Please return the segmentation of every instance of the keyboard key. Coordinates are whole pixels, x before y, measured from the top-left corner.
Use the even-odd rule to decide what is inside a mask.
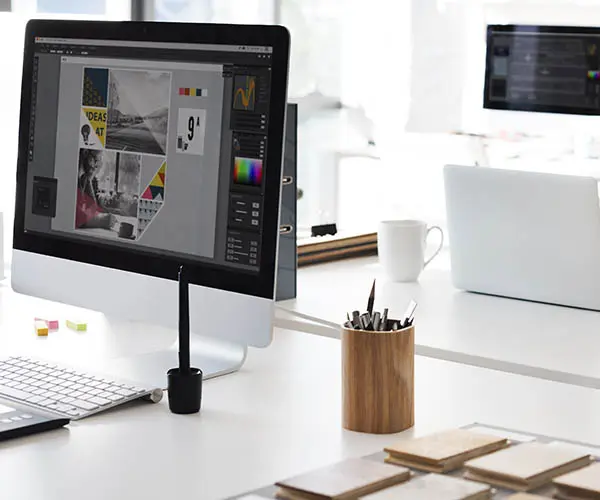
[[[87,400],[90,402],[96,404],[100,406],[104,406],[109,404],[112,402],[108,399],[103,398],[96,396],[95,396]]]
[[[56,402],[45,407],[50,410],[57,411],[61,413],[65,413],[74,408],[70,405],[68,405],[61,403]]]
[[[23,419],[19,416],[13,416],[15,417],[11,417],[10,420],[14,421],[12,422],[17,422],[22,420]]]
[[[76,417],[82,415],[84,412],[81,410],[77,409],[73,409],[66,412],[69,416],[71,416]]]
[[[98,385],[97,387],[98,389],[105,390],[111,387],[111,385],[109,383],[103,382]]]
[[[5,385],[9,387],[13,387],[19,384],[19,382],[15,380],[10,380],[3,385]]]
[[[112,393],[105,397],[111,401],[115,402],[123,399],[125,398],[121,395]]]
[[[14,386],[15,390],[16,389],[22,390],[27,388],[28,386],[29,385],[22,383],[20,383]]]
[[[64,413],[68,413],[67,412],[72,410],[75,409],[73,405],[71,404],[66,404],[63,402],[59,402],[54,409],[57,411]]]
[[[0,423],[6,424],[10,424],[13,422],[10,419],[6,418],[1,420],[0,419]]]
[[[50,383],[44,383],[44,384],[40,386],[40,388],[48,390],[54,388],[55,386],[54,384]]]
[[[22,414],[20,415],[22,419],[26,419],[26,420],[34,418],[33,417],[33,416],[29,414]]]
[[[80,400],[76,400],[71,403],[71,404],[76,407],[86,410],[90,410],[97,409],[98,405],[94,403],[87,401]]]
[[[41,406],[45,407],[49,404],[54,404],[55,402],[54,400],[46,398],[39,402],[38,405]]]
[[[63,402],[65,398],[69,397],[69,396],[62,394],[55,394],[57,395],[49,399],[52,399],[57,402]]]
[[[46,390],[41,388],[42,387],[35,387],[37,388],[33,388],[31,391],[32,394],[38,395],[42,394],[46,392]]]
[[[2,394],[13,398],[25,400],[32,396],[28,393],[11,387],[4,386],[0,386],[0,394]]]
[[[125,397],[129,397],[135,395],[136,393],[136,392],[129,389],[120,389],[114,392],[117,394],[119,394]]]
[[[85,393],[80,391],[74,391],[69,394],[71,397],[78,398],[84,395],[85,395]]]
[[[60,401],[65,404],[70,403],[76,400],[75,399],[75,398],[70,396],[66,396],[65,398]]]
[[[34,395],[27,399],[26,401],[33,404],[38,404],[45,399],[43,397],[38,395]]]

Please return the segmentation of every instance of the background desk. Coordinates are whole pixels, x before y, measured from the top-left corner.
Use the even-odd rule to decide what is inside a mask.
[[[250,349],[245,366],[237,373],[205,382],[203,408],[199,415],[177,416],[170,414],[165,400],[157,405],[138,403],[71,424],[70,428],[0,444],[0,497],[14,500],[75,500],[188,499],[209,500],[236,495],[298,473],[329,464],[346,457],[371,454],[394,440],[396,436],[373,436],[341,430],[340,349],[338,340],[278,329],[269,349]],[[416,363],[416,427],[406,434],[421,434],[476,421],[600,445],[600,391],[418,357]],[[149,326],[105,321],[100,315],[17,295],[0,287],[0,352],[16,350],[65,359],[93,360],[100,355],[128,354],[143,346],[149,348],[167,345],[174,334]],[[90,322],[87,333],[74,333],[64,328],[45,339],[38,339],[32,331],[31,316],[49,312],[62,317],[79,312]]]
[[[337,323],[341,322],[352,309],[365,309],[372,281],[377,278],[376,310],[389,307],[394,316],[401,316],[412,297],[420,304],[416,313],[416,333],[417,353],[428,356],[575,384],[600,389],[600,313],[457,291],[452,287],[446,262],[442,259],[422,274],[419,283],[405,284],[386,282],[377,258],[371,257],[301,268],[298,275],[298,299],[280,302],[280,307]],[[278,313],[282,325],[322,335],[338,336],[339,332],[294,319],[279,309]]]

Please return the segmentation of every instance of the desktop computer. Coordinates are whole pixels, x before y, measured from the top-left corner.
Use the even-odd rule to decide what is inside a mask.
[[[173,327],[177,324],[177,278],[179,266],[186,266],[190,281],[190,319],[192,363],[210,377],[234,371],[244,362],[247,346],[267,347],[272,335],[280,221],[283,146],[290,34],[283,27],[153,23],[121,23],[66,21],[30,21],[26,31],[20,122],[12,279],[14,291],[103,312],[110,316]],[[178,348],[117,360],[118,374],[154,387],[165,387],[167,369],[175,365]]]
[[[483,105],[484,110],[482,127],[486,132],[513,131],[536,135],[589,136],[596,135],[597,117],[600,113],[600,29],[591,27],[515,25],[488,25],[487,30],[487,40]]]

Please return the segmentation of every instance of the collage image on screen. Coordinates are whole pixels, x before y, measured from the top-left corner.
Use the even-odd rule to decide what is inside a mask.
[[[171,76],[170,72],[158,71],[85,67],[83,73],[83,79],[81,91],[81,107],[76,210],[74,216],[76,230],[87,234],[110,238],[121,238],[135,240],[140,237],[163,206],[165,198],[167,132],[168,128]],[[155,165],[157,157],[163,157],[160,166],[147,186],[141,186],[141,166],[150,157]]]

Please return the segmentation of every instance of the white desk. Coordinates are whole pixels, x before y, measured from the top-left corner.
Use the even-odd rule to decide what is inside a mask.
[[[222,498],[272,483],[276,480],[349,457],[373,453],[396,437],[376,436],[343,431],[340,424],[340,357],[338,340],[277,329],[274,342],[267,350],[250,349],[246,363],[241,372],[205,382],[202,414],[190,416],[170,415],[166,401],[156,405],[141,403],[73,423],[69,428],[0,444],[0,497],[13,500],[98,500],[165,499],[192,498],[202,500]],[[600,444],[600,392],[592,390],[419,357],[416,363],[416,428],[409,433],[422,434],[475,421]],[[101,354],[125,354],[135,350],[141,340],[146,349],[170,343],[164,330],[122,323],[109,324],[93,313],[80,311],[89,322],[89,331],[79,334],[64,328],[42,340],[32,332],[31,316],[50,313],[63,319],[75,309],[13,294],[5,288],[0,288],[0,352],[15,348],[48,357],[92,359]]]
[[[370,257],[301,268],[298,275],[298,298],[280,303],[281,307],[337,323],[341,322],[352,309],[366,309],[367,299],[373,279],[378,278],[375,309],[382,310],[385,306],[397,317],[402,315],[410,299],[414,298],[419,304],[416,316],[416,333],[417,353],[424,355],[521,374],[530,375],[600,389],[600,313],[469,293],[456,290],[452,287],[445,257],[433,261],[433,268],[424,271],[418,284],[387,283],[376,257]],[[337,331],[293,320],[280,310],[281,324],[318,334],[338,336]]]

